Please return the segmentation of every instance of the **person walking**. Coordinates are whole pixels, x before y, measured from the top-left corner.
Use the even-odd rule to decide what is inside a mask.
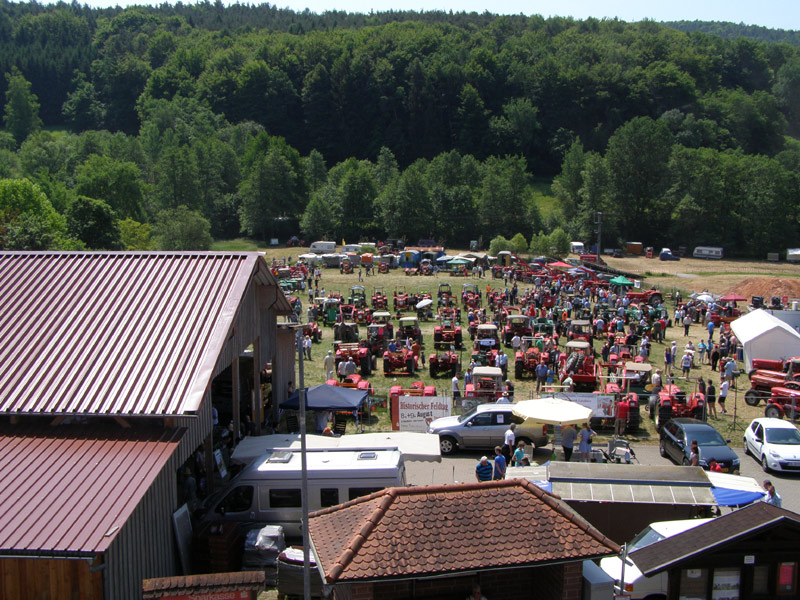
[[[490,464],[487,456],[482,456],[479,462],[476,467],[475,472],[476,480],[479,482],[491,481],[494,468],[492,463]]]
[[[711,370],[716,371],[718,363],[721,357],[721,353],[717,344],[714,344],[713,350],[711,351],[710,356]]]
[[[664,371],[667,376],[671,376],[673,362],[674,358],[672,352],[672,346],[666,346],[664,352]]]
[[[525,454],[525,448],[526,446],[525,441],[520,440],[514,453],[512,457],[512,466],[523,466],[526,457]]]
[[[726,379],[721,382],[718,401],[721,411],[720,410],[721,414],[727,414],[727,411],[725,409],[725,403],[729,390],[730,385],[729,381]]]
[[[706,398],[709,412],[713,413],[713,416],[716,420],[717,416],[716,405],[716,389],[711,379],[708,379],[706,390]]]
[[[535,368],[535,373],[537,381],[536,386],[536,391],[538,395],[542,387],[546,382],[547,377],[548,373],[548,368],[543,359]]]
[[[581,458],[582,462],[586,463],[590,462],[590,457],[592,450],[592,436],[597,434],[588,426],[590,425],[586,422],[582,424],[582,428],[578,435],[580,441],[579,444],[579,450],[581,454]]]
[[[564,455],[564,461],[570,462],[574,447],[574,443],[577,433],[575,427],[572,425],[562,426],[561,439],[562,448]]]
[[[683,375],[688,378],[690,374],[690,370],[692,366],[692,355],[688,352],[683,355],[681,360],[681,364]]]
[[[451,381],[452,385],[452,396],[454,400],[461,397],[459,386],[459,380],[460,372],[457,372],[453,377]]]
[[[502,448],[502,454],[506,457],[507,463],[509,462],[515,447],[515,431],[516,425],[513,423],[511,423],[506,431],[504,435],[504,444]]]
[[[493,467],[493,471],[492,480],[501,480],[505,478],[506,469],[507,463],[506,459],[500,446],[495,446],[495,455]]]
[[[328,350],[327,354],[323,361],[323,369],[326,374],[326,379],[333,379],[335,375],[336,369],[335,358],[331,350]]]
[[[692,323],[692,318],[687,312],[682,321],[684,328],[684,337],[685,337],[689,335],[689,328]]]

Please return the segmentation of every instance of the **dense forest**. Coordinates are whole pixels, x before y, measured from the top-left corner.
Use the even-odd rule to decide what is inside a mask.
[[[451,245],[503,235],[536,240],[560,227],[573,239],[593,238],[593,213],[603,211],[604,240],[636,239],[652,245],[722,245],[728,255],[757,256],[800,244],[800,54],[795,44],[681,31],[656,23],[435,12],[299,13],[266,5],[183,4],[97,10],[76,4],[0,3],[0,8],[0,85],[5,129],[0,135],[0,248],[203,248],[220,239],[244,235],[263,241],[275,237],[373,239],[385,237],[434,238]],[[543,196],[540,181],[553,180]]]

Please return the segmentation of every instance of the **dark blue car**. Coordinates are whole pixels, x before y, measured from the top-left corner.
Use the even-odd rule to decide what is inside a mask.
[[[660,435],[660,452],[662,457],[670,458],[678,464],[690,465],[691,445],[692,440],[697,440],[699,451],[699,465],[708,471],[708,462],[713,458],[718,462],[724,472],[738,474],[740,466],[740,460],[733,450],[728,446],[728,442],[710,425],[696,419],[688,418],[675,418],[667,422],[661,430]]]

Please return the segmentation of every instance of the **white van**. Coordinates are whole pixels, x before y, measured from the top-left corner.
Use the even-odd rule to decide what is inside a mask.
[[[693,256],[694,258],[709,259],[716,259],[718,260],[723,258],[723,248],[719,247],[711,247],[699,246],[694,249]]]
[[[310,253],[319,254],[333,253],[336,247],[336,243],[332,241],[316,241],[311,244],[309,251]]]
[[[259,523],[282,525],[287,537],[301,537],[301,453],[295,450],[274,449],[249,464],[227,487],[211,497],[204,505],[208,509],[203,518],[207,520],[248,521]],[[396,448],[360,450],[308,450],[306,454],[309,498],[309,512],[338,504],[387,488],[407,485],[403,454]]]
[[[361,250],[361,244],[345,244],[341,249],[341,253],[359,253]]]
[[[583,242],[574,241],[570,243],[570,253],[579,255],[584,253],[584,246]]]

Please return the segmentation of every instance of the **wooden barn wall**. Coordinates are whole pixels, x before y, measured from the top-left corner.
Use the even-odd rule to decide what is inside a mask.
[[[295,371],[295,360],[296,356],[295,341],[295,329],[280,327],[277,331],[277,346],[273,365],[272,388],[273,392],[272,405],[272,420],[278,422],[278,407],[287,397],[287,390],[288,382],[292,381],[297,386]]]
[[[174,454],[172,459],[166,464],[130,517],[123,526],[105,555],[106,568],[104,574],[105,599],[109,600],[141,598],[142,579],[149,578],[172,576],[178,573],[180,568],[177,556],[177,547],[173,532],[172,515],[178,506],[175,472],[177,458]]]
[[[0,562],[0,597],[8,599],[65,600],[103,600],[103,578],[102,571],[91,573],[88,560],[82,559],[50,558],[2,558]]]

